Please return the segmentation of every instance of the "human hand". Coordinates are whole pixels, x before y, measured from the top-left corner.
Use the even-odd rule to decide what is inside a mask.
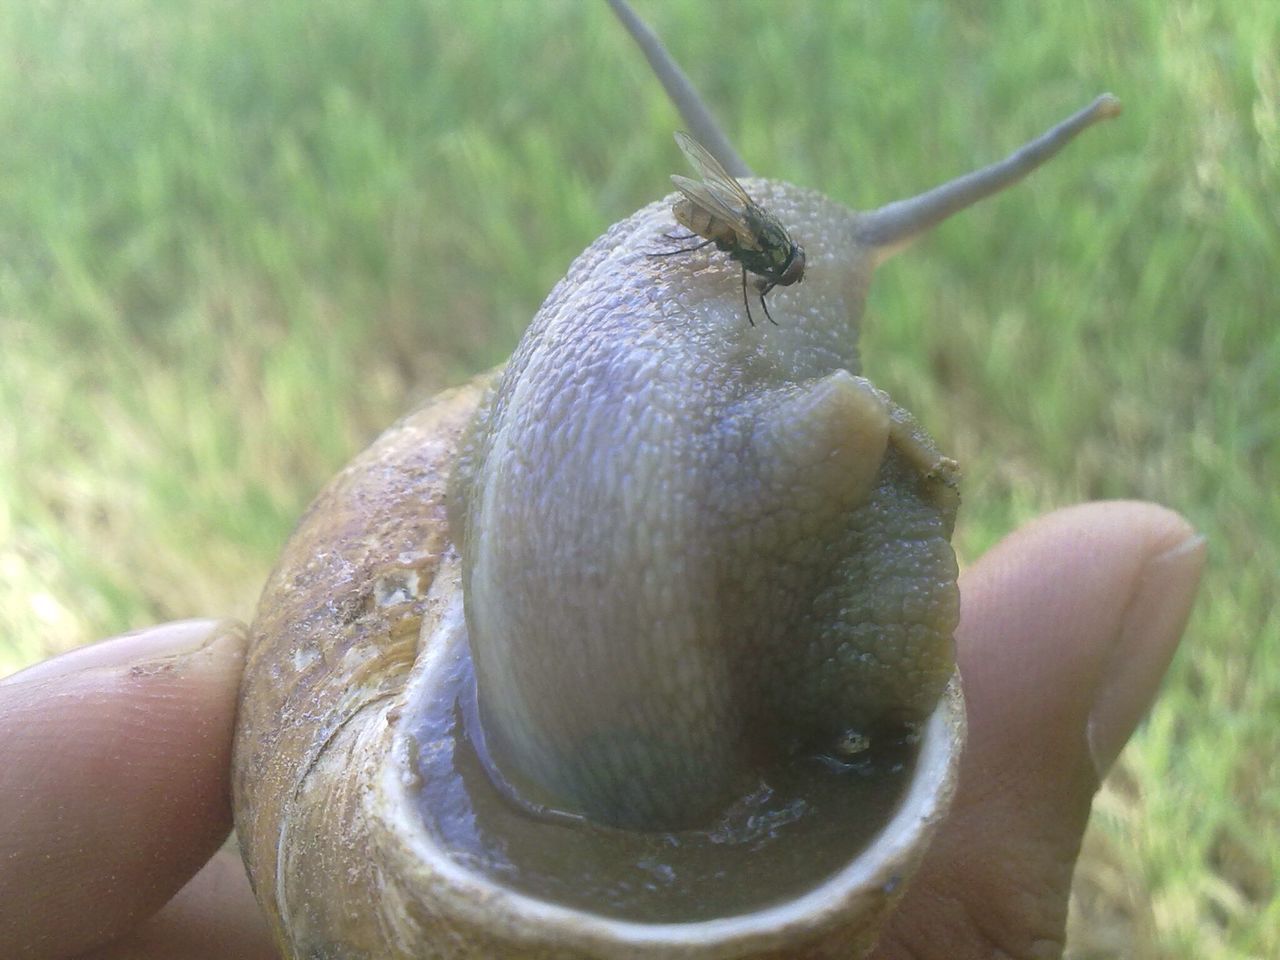
[[[0,681],[0,958],[82,958],[94,960],[265,960],[276,956],[237,854],[220,849],[231,828],[229,764],[237,690],[243,666],[245,635],[237,622],[202,620],[167,624],[72,651]]]
[[[1102,502],[1056,512],[1011,535],[961,576],[962,610],[958,644],[971,730],[954,807],[874,955],[881,960],[984,957],[1041,958],[1060,953],[1072,869],[1096,786],[1154,697],[1192,606],[1204,558],[1204,544],[1179,516],[1149,504]],[[243,659],[243,632],[229,621],[171,624],[75,651],[0,681],[0,813],[0,954],[27,960],[78,957],[106,960],[266,959],[275,955],[237,856],[218,849],[230,830],[229,761],[236,692]]]

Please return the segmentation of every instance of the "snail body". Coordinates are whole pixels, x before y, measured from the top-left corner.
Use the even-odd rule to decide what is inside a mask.
[[[957,468],[908,414],[863,376],[856,339],[872,270],[946,216],[1018,180],[1119,104],[1106,95],[1002,161],[907,201],[858,214],[808,189],[748,176],[735,156],[718,150],[720,162],[805,249],[804,281],[775,292],[776,327],[744,323],[739,265],[713,248],[667,260],[650,256],[674,225],[670,196],[612,226],[580,256],[549,295],[506,368],[436,397],[390,429],[325,488],[300,523],[259,601],[242,688],[233,765],[235,820],[250,877],[284,957],[338,960],[437,958],[807,958],[856,956],[867,950],[948,807],[965,730],[951,638],[958,614],[955,559],[948,544],[958,503]],[[689,125],[708,144],[704,108],[677,95]],[[886,783],[875,797],[856,792],[861,781]]]
[[[545,303],[497,386],[457,481],[456,525],[464,564],[463,587],[485,732],[500,767],[594,821],[652,828],[695,824],[731,797],[753,754],[822,748],[850,729],[864,729],[888,718],[920,722],[930,713],[953,671],[952,636],[958,611],[955,561],[948,542],[958,500],[954,465],[909,425],[909,416],[858,374],[857,333],[870,266],[848,211],[815,193],[765,180],[750,187],[813,251],[802,296],[777,296],[782,325],[762,331],[743,322],[736,264],[713,254],[654,263],[646,254],[671,226],[670,201],[657,202],[617,225],[585,252]],[[877,598],[907,596],[912,602],[876,611]],[[877,547],[891,538],[898,546],[890,560]]]

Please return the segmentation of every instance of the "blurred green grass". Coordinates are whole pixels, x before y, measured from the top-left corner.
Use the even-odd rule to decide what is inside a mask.
[[[2,1],[0,5],[0,385],[0,674],[61,649],[162,618],[225,613],[247,617],[267,569],[307,500],[340,465],[416,399],[503,359],[569,260],[609,224],[667,190],[667,174],[683,166],[669,136],[678,118],[602,3],[495,4],[106,0],[93,4]],[[1280,770],[1280,492],[1280,5],[1213,0],[1115,5],[656,3],[637,0],[759,173],[817,187],[854,207],[874,207],[996,158],[1108,87],[1126,102],[1122,119],[1092,131],[1028,183],[958,218],[882,271],[873,290],[864,343],[867,373],[919,416],[966,468],[966,501],[956,547],[969,559],[1032,515],[1089,497],[1145,497],[1181,510],[1210,538],[1211,561],[1200,604],[1159,703],[1100,796],[1079,879],[1073,956],[1223,958],[1279,956]]]

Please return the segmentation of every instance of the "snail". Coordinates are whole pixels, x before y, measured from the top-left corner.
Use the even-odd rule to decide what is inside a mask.
[[[577,258],[543,304],[507,366],[430,400],[385,433],[324,489],[302,519],[261,596],[241,693],[233,772],[235,821],[248,872],[283,955],[293,958],[793,958],[859,955],[868,949],[948,806],[964,736],[963,700],[952,647],[959,602],[950,537],[959,500],[958,469],[911,416],[862,375],[856,337],[873,268],[944,218],[1023,177],[1089,125],[1119,112],[1107,94],[1000,162],[908,200],[857,214],[809,189],[750,177],[682,76],[626,6],[614,1],[697,137],[805,250],[804,281],[774,293],[775,326],[744,323],[740,267],[715,248],[664,261],[650,255],[675,226],[670,195],[612,226]]]

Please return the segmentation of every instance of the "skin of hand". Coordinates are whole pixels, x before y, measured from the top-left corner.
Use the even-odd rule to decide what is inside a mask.
[[[1071,875],[1093,796],[1101,779],[1150,705],[1191,612],[1205,557],[1205,543],[1180,516],[1150,504],[1108,501],[1053,512],[1011,535],[961,575],[962,613],[957,639],[971,728],[955,804],[875,953],[876,960],[1056,957],[1061,953]],[[0,955],[25,960],[79,957],[94,960],[199,960],[231,957],[262,960],[276,956],[237,855],[222,847],[230,832],[229,761],[237,689],[244,658],[245,630],[233,621],[188,621],[151,628],[68,653],[0,681]]]

